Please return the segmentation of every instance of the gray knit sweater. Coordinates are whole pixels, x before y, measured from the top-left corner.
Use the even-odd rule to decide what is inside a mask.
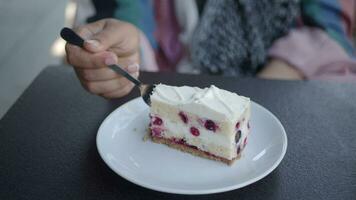
[[[193,36],[191,47],[191,55],[194,66],[202,72],[213,74],[230,75],[234,76],[245,75],[252,75],[256,74],[266,61],[267,50],[276,39],[284,35],[291,27],[299,13],[299,0],[208,0],[203,11],[201,20]]]

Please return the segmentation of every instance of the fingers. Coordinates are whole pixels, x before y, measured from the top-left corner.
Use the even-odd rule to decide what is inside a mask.
[[[90,53],[84,50],[79,47],[69,44],[66,44],[66,48],[67,60],[69,64],[75,66],[76,68],[95,69],[102,68],[106,68],[108,64],[109,65],[114,64],[118,64],[123,67],[126,67],[135,63],[139,63],[139,56],[138,52],[132,55],[131,55],[124,57],[119,57],[114,53],[109,51],[105,51],[97,53]]]
[[[127,94],[131,91],[134,86],[134,84],[129,81],[125,78],[124,77],[120,77],[114,79],[102,81],[87,81],[80,78],[81,83],[83,86],[88,92],[102,96],[106,98],[116,98],[121,97]],[[131,75],[137,78],[139,74],[139,72],[134,72],[136,73],[131,73]]]
[[[68,63],[76,67],[81,68],[87,68],[91,69],[96,68],[101,68],[106,67],[105,62],[105,60],[110,58],[111,59],[115,61],[117,61],[117,57],[114,53],[107,51],[101,52],[94,54],[88,52],[82,49],[81,48],[67,43],[65,50],[66,48],[67,59]]]
[[[117,74],[106,66],[114,64],[118,64],[131,74],[138,77],[138,63],[140,62],[139,47],[139,32],[134,26],[127,23],[111,19],[106,19],[85,25],[75,29],[76,33],[78,34],[85,40],[83,49],[67,43],[66,46],[67,59],[69,64],[73,65],[79,79],[84,88],[93,94],[97,94],[107,98],[114,98],[124,96],[132,90],[133,84],[123,77]]]
[[[133,84],[126,79],[124,78],[117,78],[115,79],[103,81],[87,82],[85,82],[85,85],[88,91],[94,94],[98,94],[98,95],[106,93],[110,93],[120,89],[124,88],[128,85],[132,85]]]
[[[117,98],[125,95],[129,93],[132,89],[134,85],[128,80],[115,72],[111,69],[107,67],[107,65],[114,64],[119,64],[127,71],[134,76],[138,78],[138,72],[139,68],[138,64],[139,55],[133,55],[129,57],[123,57],[117,58],[117,56],[111,52],[103,52],[92,54],[87,55],[88,52],[84,53],[79,53],[76,58],[81,57],[81,59],[75,60],[70,60],[69,56],[69,62],[73,65],[79,79],[84,88],[91,93],[99,95],[108,98]],[[113,59],[108,59],[110,57]]]
[[[122,97],[126,95],[133,89],[134,85],[133,84],[129,84],[125,86],[126,87],[121,88],[118,90],[112,92],[106,93],[101,94],[102,97],[111,99],[113,98],[117,98]],[[138,72],[133,75],[133,76],[137,78],[138,76]]]
[[[117,20],[107,19],[99,23],[100,21],[96,24],[90,24],[92,28],[87,27],[85,30],[81,30],[83,35],[86,35],[86,32],[89,32],[90,37],[87,37],[84,43],[84,48],[89,51],[94,53],[97,52],[104,51],[109,49],[115,52],[119,56],[126,56],[131,54],[138,50],[139,42],[139,33],[137,29],[133,25],[123,22]]]
[[[101,96],[108,99],[118,98],[122,97],[126,95],[133,89],[134,85],[128,85],[123,88],[122,89],[107,93],[102,94]]]
[[[104,27],[106,22],[104,21],[106,20],[98,20],[98,21],[81,26],[73,29],[75,32],[85,40],[89,39],[90,38],[95,34],[101,31]]]
[[[119,75],[111,69],[107,67],[103,68],[95,69],[87,69],[79,68],[77,69],[78,75],[81,78],[86,81],[102,81],[109,80],[121,77],[120,75]],[[132,73],[134,73],[138,72],[139,68],[140,67],[136,64],[132,64],[134,65],[129,65],[129,66],[124,68],[127,72]]]
[[[118,62],[118,57],[122,60],[128,60],[125,62],[135,63],[139,63],[139,37],[134,36],[137,31],[132,25],[128,25],[125,23],[114,20],[114,22],[109,22],[113,20],[100,20],[100,21],[84,26],[76,31],[83,37],[93,38],[85,42],[85,49],[66,43],[66,50],[68,63],[76,67],[91,68],[98,68],[105,67],[105,61],[107,60],[113,63]],[[128,26],[134,30],[129,31],[124,27]],[[109,25],[112,24],[120,24],[118,25]],[[89,48],[92,51],[88,51]],[[131,60],[126,58],[132,58]],[[97,46],[98,48],[92,47]]]

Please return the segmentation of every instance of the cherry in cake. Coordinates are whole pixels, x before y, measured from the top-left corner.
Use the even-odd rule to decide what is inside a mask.
[[[224,162],[231,165],[235,160],[239,158],[247,143],[247,139],[250,129],[249,118],[250,120],[250,99],[225,90],[220,89],[214,86],[202,89],[201,88],[184,86],[182,87],[176,87],[160,84],[155,87],[151,96],[150,119],[150,125],[151,137],[154,142],[165,144],[171,147],[202,157]]]

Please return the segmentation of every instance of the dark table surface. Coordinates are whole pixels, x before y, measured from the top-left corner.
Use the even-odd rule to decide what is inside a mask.
[[[99,156],[96,146],[96,136],[98,128],[105,117],[121,104],[137,96],[139,91],[135,90],[123,99],[109,101],[87,93],[82,89],[71,68],[63,66],[46,68],[23,94],[0,122],[0,199],[183,199],[259,199],[263,200],[294,199],[356,199],[356,85],[349,83],[336,83],[313,81],[301,81],[297,82],[260,80],[256,79],[241,79],[206,76],[183,75],[166,73],[142,73],[142,80],[151,83],[161,82],[174,85],[207,86],[211,84],[248,96],[274,113],[285,127],[288,137],[288,148],[285,158],[277,169],[265,178],[249,186],[236,190],[218,194],[191,196],[162,193],[143,188],[127,181],[110,170]]]

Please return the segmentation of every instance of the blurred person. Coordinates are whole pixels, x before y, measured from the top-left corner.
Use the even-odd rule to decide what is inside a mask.
[[[108,98],[117,98],[128,94],[134,85],[105,66],[118,63],[135,77],[139,77],[139,70],[152,71],[169,71],[185,73],[198,73],[238,77],[253,76],[262,78],[299,80],[306,79],[356,80],[356,66],[354,50],[352,39],[354,31],[355,14],[356,0],[281,0],[277,1],[263,0],[256,1],[242,0],[174,0],[170,1],[162,0],[112,0],[105,1],[92,0],[96,10],[96,14],[88,18],[88,24],[81,25],[75,28],[76,32],[85,39],[84,50],[66,43],[67,61],[73,66],[82,84],[89,92]]]

